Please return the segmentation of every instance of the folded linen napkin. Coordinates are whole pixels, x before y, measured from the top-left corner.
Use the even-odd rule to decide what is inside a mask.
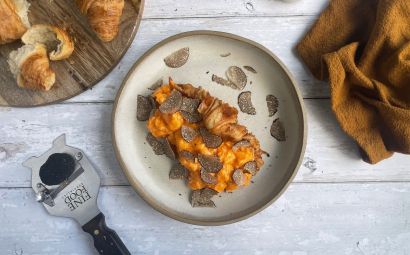
[[[345,132],[354,139],[359,146],[364,160],[373,164],[389,157],[395,152],[410,154],[410,0],[332,0],[311,29],[298,45],[297,49],[301,57],[314,75],[320,80],[329,79],[331,91],[331,105],[338,121]]]

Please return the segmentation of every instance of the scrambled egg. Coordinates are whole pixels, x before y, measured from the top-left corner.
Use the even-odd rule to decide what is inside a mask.
[[[181,126],[184,125],[198,130],[202,123],[193,124],[186,121],[179,112],[172,114],[165,114],[156,109],[155,114],[150,118],[147,125],[150,132],[156,137],[166,137],[170,143],[174,146],[178,156],[181,151],[185,150],[194,154],[217,155],[223,164],[223,168],[216,174],[217,178],[217,183],[213,185],[203,182],[200,176],[200,172],[201,166],[196,158],[194,163],[186,158],[179,156],[178,159],[182,165],[186,167],[189,171],[188,183],[191,189],[195,190],[207,187],[216,190],[217,192],[228,191],[232,191],[238,188],[232,178],[234,170],[240,168],[246,163],[254,160],[254,155],[253,148],[249,147],[239,147],[236,151],[232,151],[233,141],[225,141],[217,148],[207,148],[199,134],[191,143],[186,142],[182,137],[180,130]],[[170,94],[172,89],[168,86],[163,86],[154,92],[154,99],[160,104],[165,101]],[[252,175],[249,173],[244,173],[245,179],[245,186],[249,185]]]

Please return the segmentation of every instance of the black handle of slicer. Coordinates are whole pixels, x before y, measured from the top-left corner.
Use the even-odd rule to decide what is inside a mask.
[[[130,253],[115,231],[107,227],[105,220],[105,216],[101,213],[100,213],[87,223],[82,226],[82,229],[93,237],[94,241],[94,245],[97,250],[99,254],[110,255],[126,255],[130,254]]]

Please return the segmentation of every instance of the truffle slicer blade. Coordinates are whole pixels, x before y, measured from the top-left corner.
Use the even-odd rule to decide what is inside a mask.
[[[28,158],[22,165],[32,170],[32,187],[36,195],[36,200],[42,203],[50,215],[72,218],[76,220],[82,227],[82,229],[92,235],[94,239],[94,246],[100,254],[130,254],[126,247],[119,237],[116,232],[107,227],[105,223],[105,217],[100,211],[97,204],[97,200],[100,184],[100,178],[92,163],[88,159],[83,151],[77,148],[66,145],[66,135],[62,134],[54,140],[51,148],[39,156],[35,156]],[[42,182],[40,175],[40,168],[45,165],[51,155],[58,154],[70,155],[75,160],[74,169],[71,175],[60,183],[55,185],[48,185]]]

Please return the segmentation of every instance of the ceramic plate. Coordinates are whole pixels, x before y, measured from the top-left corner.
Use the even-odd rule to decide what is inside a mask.
[[[285,67],[275,55],[262,46],[252,41],[232,34],[210,31],[195,31],[175,35],[157,44],[138,60],[130,71],[118,93],[113,111],[113,142],[117,157],[123,170],[131,184],[144,200],[163,214],[184,222],[202,225],[220,225],[234,222],[247,218],[265,208],[280,196],[295,175],[300,164],[304,152],[306,139],[306,122],[302,100],[294,81]],[[136,120],[137,95],[148,95],[152,92],[147,88],[161,78],[167,81],[168,77],[172,77],[176,83],[191,83],[196,86],[202,86],[213,95],[237,108],[237,99],[240,91],[219,85],[211,81],[212,73],[223,77],[227,68],[234,65],[239,66],[252,66],[258,73],[246,71],[248,82],[245,91],[250,89],[257,114],[253,116],[239,112],[238,121],[247,127],[261,141],[261,148],[269,153],[271,157],[264,157],[265,164],[249,186],[236,190],[232,193],[223,193],[213,198],[217,208],[192,208],[189,202],[190,190],[183,180],[169,180],[168,176],[172,161],[164,156],[156,156],[145,140],[147,132],[146,122],[140,122]],[[163,59],[170,54],[183,47],[189,47],[190,56],[186,64],[179,68],[170,68],[165,65]],[[272,121],[277,118],[283,122],[287,138],[285,142],[279,142],[271,136],[269,131]],[[267,94],[274,94],[279,100],[279,110],[273,117],[269,117],[265,99]],[[229,53],[227,57],[220,56]]]

